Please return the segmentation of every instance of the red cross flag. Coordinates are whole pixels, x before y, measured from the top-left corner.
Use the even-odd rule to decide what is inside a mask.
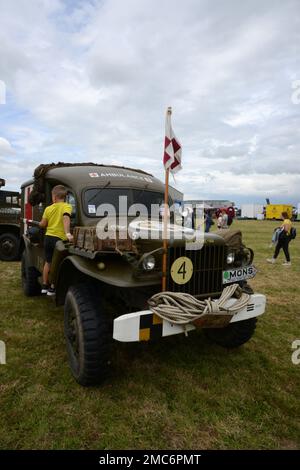
[[[165,141],[163,162],[166,170],[169,169],[173,173],[175,173],[181,169],[181,158],[182,150],[181,145],[175,135],[172,128],[171,121],[171,116],[172,110],[169,106],[166,116],[165,133]]]

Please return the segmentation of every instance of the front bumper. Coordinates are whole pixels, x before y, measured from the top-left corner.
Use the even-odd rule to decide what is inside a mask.
[[[114,320],[113,331],[113,338],[118,341],[127,342],[146,341],[176,334],[185,333],[196,328],[194,324],[190,323],[183,325],[174,324],[157,316],[150,310],[145,310],[122,315]],[[212,314],[208,314],[207,316],[201,323],[201,328],[218,327],[222,327],[226,326],[230,323],[241,321],[262,315],[265,311],[266,301],[266,297],[262,294],[251,294],[248,305],[236,313],[232,316],[218,314],[218,318],[217,322],[211,322]],[[237,300],[232,298],[227,301],[225,307],[231,307]]]

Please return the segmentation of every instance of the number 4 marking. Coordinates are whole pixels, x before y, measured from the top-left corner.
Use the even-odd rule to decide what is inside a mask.
[[[178,274],[182,274],[182,278],[185,279],[186,271],[187,273],[186,268],[186,262],[184,261],[180,267],[177,272]]]

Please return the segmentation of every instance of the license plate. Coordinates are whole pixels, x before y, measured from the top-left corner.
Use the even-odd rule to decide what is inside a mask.
[[[256,275],[257,271],[254,265],[250,265],[250,266],[223,271],[223,284],[231,283],[249,279],[253,278]]]

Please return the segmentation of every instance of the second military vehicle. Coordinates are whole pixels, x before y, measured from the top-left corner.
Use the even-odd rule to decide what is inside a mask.
[[[73,206],[71,225],[74,237],[74,244],[57,241],[51,267],[51,280],[56,290],[56,305],[64,305],[64,328],[70,366],[74,377],[82,386],[98,383],[107,378],[111,363],[111,347],[113,341],[146,341],[180,333],[186,333],[200,326],[212,341],[225,347],[237,347],[248,341],[254,333],[257,317],[265,311],[265,296],[253,293],[246,280],[255,275],[252,250],[243,245],[240,232],[207,233],[200,249],[190,249],[192,229],[186,229],[179,225],[169,224],[171,235],[168,243],[166,272],[162,273],[162,248],[161,210],[150,217],[152,207],[160,207],[164,200],[164,186],[158,179],[143,171],[121,167],[91,164],[61,164],[41,166],[35,171],[35,178],[22,184],[22,229],[24,244],[22,260],[22,281],[25,294],[31,296],[41,294],[41,275],[44,263],[43,232],[37,228],[45,207],[51,204],[51,189],[59,183],[67,188],[67,201]],[[220,298],[225,287],[237,283],[248,296],[246,304],[234,313],[222,310],[216,312],[210,311],[195,322],[166,319],[153,305],[154,295],[162,292],[162,276],[166,277],[166,290],[171,296],[179,293],[182,301],[198,300],[198,305],[211,307]],[[226,300],[226,309],[236,303],[237,299]],[[181,233],[183,238],[175,237],[174,233]],[[110,218],[116,219],[110,224]]]
[[[20,204],[20,194],[15,191],[9,191],[0,189],[0,260],[5,261],[13,261],[19,259],[20,255],[20,215],[21,211]],[[5,186],[5,180],[0,177],[0,188]]]

